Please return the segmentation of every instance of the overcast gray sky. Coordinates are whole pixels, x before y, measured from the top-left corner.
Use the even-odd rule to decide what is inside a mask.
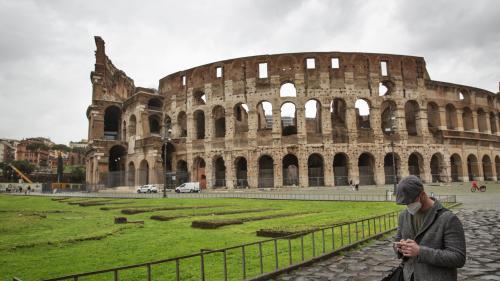
[[[91,86],[89,75],[94,63],[94,35],[100,35],[106,42],[107,53],[115,65],[126,72],[138,86],[157,88],[159,79],[173,72],[215,61],[249,55],[307,51],[349,51],[390,53],[424,56],[432,79],[474,86],[497,92],[500,79],[500,3],[496,1],[421,1],[362,1],[294,0],[274,1],[270,0],[216,1],[144,1],[0,0],[0,138],[21,138],[39,136],[49,137],[58,144],[87,138],[88,125],[85,112],[91,101]]]

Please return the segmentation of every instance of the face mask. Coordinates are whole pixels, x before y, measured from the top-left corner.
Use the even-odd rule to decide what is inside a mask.
[[[419,211],[422,206],[423,205],[419,202],[414,202],[409,204],[408,203],[407,208],[408,212],[413,215]]]

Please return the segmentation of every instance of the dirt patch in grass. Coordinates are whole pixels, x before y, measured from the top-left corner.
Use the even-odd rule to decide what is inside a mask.
[[[161,206],[110,206],[112,207],[104,206],[106,207],[101,207],[100,210],[108,211],[108,210],[125,209],[131,209],[142,208],[140,209],[146,208],[150,208],[163,207]]]
[[[75,205],[86,204],[103,203],[113,201],[111,200],[107,199],[105,200],[91,200],[77,201],[65,202],[68,203],[70,205]]]
[[[134,214],[138,214],[141,213],[158,211],[171,210],[177,210],[198,209],[202,209],[218,207],[227,207],[225,206],[179,206],[175,207],[167,207],[147,208],[123,209],[120,213],[130,215]]]
[[[168,216],[158,215],[154,215],[149,218],[153,220],[164,221],[168,221],[173,220],[179,218],[183,218],[187,216]]]
[[[72,197],[61,197],[59,198],[54,198],[50,199],[53,201],[57,201],[59,202],[67,200],[71,198]]]
[[[94,202],[90,201],[92,202],[83,202],[78,204],[79,206],[84,207],[94,206],[107,205],[117,205],[128,204],[132,202],[107,202],[109,201],[103,202]],[[119,207],[122,208],[123,206]]]
[[[192,215],[182,215],[172,216],[154,215],[150,217],[150,219],[162,221],[168,221],[180,218],[185,218],[199,216],[221,215],[240,214],[246,213],[261,212],[275,210],[277,209],[252,209],[250,210],[237,210],[229,211],[209,212],[200,214]]]
[[[243,218],[239,219],[217,220],[204,220],[192,221],[191,227],[196,228],[209,229],[213,229],[228,225],[238,224],[242,224],[246,222],[256,221],[263,220],[279,218],[295,216],[314,213],[312,212],[303,212],[299,213],[286,213],[270,215],[265,216],[253,217]]]
[[[300,236],[300,235],[308,232],[314,230],[314,228],[310,228],[312,229],[294,229],[296,230],[288,229],[261,229],[256,232],[256,235],[260,237],[278,238],[290,236],[290,238],[292,238]]]

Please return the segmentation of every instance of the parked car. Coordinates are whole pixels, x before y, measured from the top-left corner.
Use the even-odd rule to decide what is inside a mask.
[[[137,190],[137,193],[157,193],[158,191],[157,187],[155,185],[149,184],[148,185],[144,185],[140,186]]]
[[[185,193],[200,192],[200,187],[199,182],[186,182],[175,188],[175,192],[178,193]]]

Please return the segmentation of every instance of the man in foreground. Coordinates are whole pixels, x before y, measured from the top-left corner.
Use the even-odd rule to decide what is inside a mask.
[[[407,205],[407,209],[400,213],[397,234],[395,238],[394,248],[398,255],[403,261],[404,281],[457,281],[457,269],[464,266],[466,258],[466,247],[463,227],[457,216],[447,209],[437,200],[427,196],[420,179],[415,176],[408,176],[401,181],[397,187],[396,200],[397,204]]]

